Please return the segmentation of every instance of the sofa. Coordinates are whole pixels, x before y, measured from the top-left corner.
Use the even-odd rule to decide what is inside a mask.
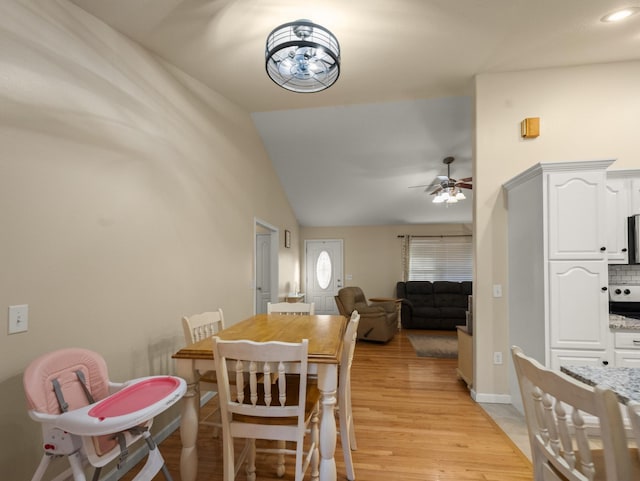
[[[360,320],[357,333],[357,339],[361,340],[383,342],[387,342],[393,338],[397,331],[397,308],[395,302],[380,302],[369,304],[361,288],[353,286],[340,289],[337,296],[335,296],[336,304],[340,314],[350,318],[352,311],[357,310],[360,315]]]
[[[409,281],[407,282],[398,282],[396,286],[396,296],[401,299],[401,323],[403,328],[414,329],[455,330],[457,325],[466,325],[466,314],[468,307],[469,297],[472,293],[472,281],[461,282],[443,281]]]

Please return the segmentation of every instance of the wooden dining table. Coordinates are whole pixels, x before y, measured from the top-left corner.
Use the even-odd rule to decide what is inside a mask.
[[[320,459],[319,474],[320,481],[335,481],[337,477],[334,455],[337,442],[337,433],[334,410],[336,403],[338,368],[347,321],[344,316],[328,315],[304,315],[258,314],[220,331],[217,336],[224,340],[237,340],[244,339],[259,342],[277,341],[288,342],[299,342],[303,339],[309,339],[308,361],[310,374],[317,374],[319,389],[321,393],[320,407],[319,448]],[[213,345],[211,337],[184,347],[172,356],[176,360],[176,374],[187,381],[187,391],[182,402],[182,415],[180,429],[182,448],[180,462],[180,473],[182,481],[195,481],[198,467],[197,438],[200,403],[197,388],[199,373],[214,370]]]

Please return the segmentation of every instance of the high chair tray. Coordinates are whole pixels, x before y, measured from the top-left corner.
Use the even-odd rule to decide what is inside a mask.
[[[99,435],[112,433],[124,430],[148,421],[174,404],[183,396],[186,390],[186,384],[183,379],[172,376],[151,376],[132,381],[126,387],[104,399],[88,406],[61,414],[55,424],[60,428],[74,434],[83,435]]]

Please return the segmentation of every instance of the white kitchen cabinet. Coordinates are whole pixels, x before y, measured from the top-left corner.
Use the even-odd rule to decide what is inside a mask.
[[[556,370],[560,370],[560,367],[564,365],[593,366],[598,366],[609,365],[613,360],[606,350],[578,350],[574,349],[566,350],[552,349],[551,353],[550,368]]]
[[[549,259],[589,259],[600,260],[606,257],[606,204],[605,195],[606,175],[604,171],[594,171],[588,172],[579,171],[575,172],[560,172],[546,175],[548,194],[548,222],[547,231],[549,246]]]
[[[630,180],[631,186],[631,208],[630,215],[640,214],[640,174],[638,176]]]
[[[614,356],[615,367],[640,367],[640,331],[614,331]]]
[[[609,332],[608,307],[608,270],[606,262],[592,261],[550,261],[549,266],[549,281],[548,288],[550,347],[556,349],[607,349]]]
[[[631,208],[631,179],[620,177],[614,177],[615,172],[607,174],[607,180],[605,192],[606,199],[607,247],[607,257],[609,264],[628,264],[628,257],[627,218],[630,214]]]
[[[606,169],[612,164],[610,160],[535,165],[504,184],[507,199],[508,221],[508,261],[509,283],[508,288],[509,344],[520,346],[525,352],[547,366],[558,369],[563,364],[592,364],[613,363],[613,351],[608,316],[607,212]],[[516,376],[510,376],[510,394],[518,403],[519,391]]]

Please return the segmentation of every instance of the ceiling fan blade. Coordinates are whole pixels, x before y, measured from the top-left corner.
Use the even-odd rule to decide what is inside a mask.
[[[460,182],[470,182],[472,181],[472,177],[468,177],[460,179]]]
[[[436,194],[444,189],[440,186],[434,190],[431,193],[430,191],[430,195],[432,195]]]
[[[468,189],[472,189],[473,187],[473,185],[469,183],[460,182],[456,184],[456,187]]]
[[[416,185],[408,186],[408,188],[426,188],[430,187],[435,184],[424,184],[422,185]]]

